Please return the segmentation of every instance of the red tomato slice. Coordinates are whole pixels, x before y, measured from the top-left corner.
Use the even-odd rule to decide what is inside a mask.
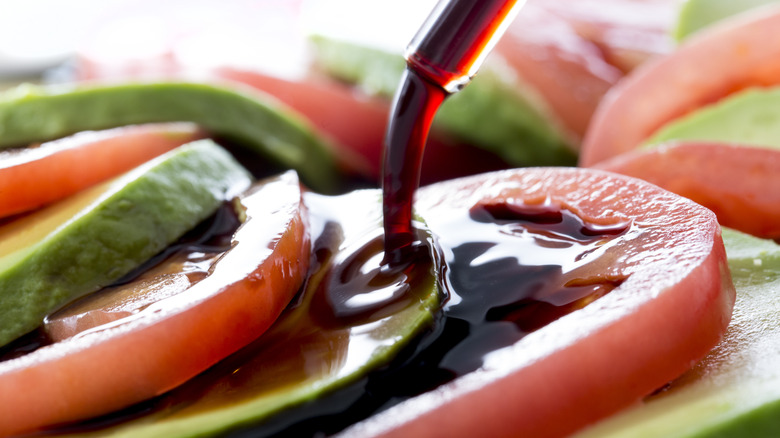
[[[62,198],[127,171],[159,155],[185,143],[204,137],[204,133],[192,124],[158,124],[131,126],[96,132],[86,132],[26,149],[0,152],[0,217],[8,216],[37,208]]]
[[[302,80],[287,80],[259,73],[223,68],[214,72],[220,77],[248,84],[277,98],[309,119],[315,127],[349,149],[346,153],[355,152],[350,159],[353,168],[364,169],[366,174],[374,181],[380,180],[384,139],[391,103],[387,100],[369,97],[350,87],[330,80],[309,78]],[[434,130],[426,146],[421,179],[423,184],[506,167],[505,163],[498,157],[482,149],[459,143]]]
[[[650,149],[644,149],[630,152],[600,163],[595,167],[643,179],[694,201],[712,210],[722,225],[765,238],[780,238],[780,191],[771,188],[780,187],[780,151],[773,149],[707,142],[674,142]]]
[[[298,290],[308,269],[310,245],[301,203],[300,186],[293,172],[250,191],[240,202],[246,210],[246,220],[233,237],[232,246],[210,270],[210,274],[185,292],[149,306],[141,312],[102,329],[47,346],[25,356],[0,363],[0,436],[29,432],[47,426],[107,413],[172,389],[253,340],[270,326]]]
[[[361,163],[358,167],[364,169],[373,176],[377,176],[380,164],[384,132],[389,112],[389,103],[381,99],[362,96],[346,85],[326,80],[307,79],[303,80],[288,80],[265,74],[228,68],[219,68],[214,73],[219,77],[247,84],[273,96],[308,118],[316,128],[332,137],[355,153],[354,161]]]
[[[712,103],[733,92],[752,86],[770,86],[780,82],[780,17],[780,9],[764,10],[757,14],[748,13],[739,18],[721,23],[688,39],[678,50],[668,56],[646,64],[635,71],[608,94],[599,108],[585,138],[581,152],[580,165],[588,166],[637,147],[663,125],[704,105]]]
[[[531,204],[551,203],[570,210],[592,224],[608,225],[631,220],[631,229],[596,261],[589,274],[596,282],[615,277],[626,279],[610,293],[530,334],[508,348],[497,352],[478,370],[388,410],[348,430],[347,437],[474,436],[545,437],[566,435],[632,404],[688,369],[719,341],[729,321],[735,297],[717,221],[710,211],[688,200],[640,180],[591,169],[536,169],[500,172],[443,183],[421,189],[416,206],[435,234],[437,222],[481,203],[504,202]]]
[[[542,4],[527,3],[496,46],[496,52],[505,57],[512,69],[529,85],[533,88],[561,121],[565,129],[578,140],[582,138],[601,97],[624,75],[620,70],[606,62],[599,47],[581,37],[568,23],[544,8]]]

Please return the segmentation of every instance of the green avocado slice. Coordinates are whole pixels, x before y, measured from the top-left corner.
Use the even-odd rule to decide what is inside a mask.
[[[726,18],[757,7],[774,3],[778,3],[778,0],[686,0],[680,7],[676,23],[672,30],[672,35],[678,42],[683,40],[700,30]]]
[[[275,415],[315,400],[357,381],[370,371],[388,363],[419,334],[433,323],[440,301],[435,264],[415,270],[403,305],[391,304],[370,317],[335,321],[321,314],[322,286],[328,279],[328,268],[336,261],[349,256],[355,248],[365,248],[366,242],[373,242],[382,235],[381,194],[375,190],[363,190],[336,197],[304,193],[304,203],[310,210],[310,224],[314,236],[320,236],[314,244],[313,272],[301,295],[268,331],[251,344],[190,381],[143,407],[143,414],[105,427],[85,423],[82,429],[56,431],[56,435],[73,433],[78,436],[143,437],[162,437],[169,438],[219,435],[239,430],[253,437],[256,428],[266,434],[276,430]]]
[[[536,102],[538,98],[532,96],[513,74],[505,71],[506,67],[497,62],[487,62],[469,86],[447,99],[437,113],[434,124],[465,141],[495,153],[511,165],[518,166],[541,165],[573,165],[577,162],[575,148],[565,137],[556,123]],[[332,77],[356,85],[369,94],[391,98],[395,93],[405,66],[403,57],[378,49],[358,45],[321,36],[313,36],[312,40],[316,48],[315,53],[319,66]]]
[[[304,181],[313,188],[325,192],[332,192],[338,189],[342,179],[332,146],[319,138],[303,119],[261,94],[196,83],[169,82],[116,85],[96,85],[69,87],[43,87],[24,85],[0,94],[0,148],[26,145],[30,143],[54,139],[80,131],[106,129],[125,125],[158,122],[194,122],[217,134],[236,141],[275,163],[297,170]]]
[[[772,88],[752,88],[731,95],[714,104],[703,107],[664,126],[645,142],[647,146],[657,145],[670,140],[699,140],[723,142],[780,149],[780,86]]]
[[[153,160],[115,179],[86,190],[41,210],[5,223],[0,229],[0,346],[38,327],[47,314],[77,297],[93,292],[115,281],[167,246],[216,210],[221,202],[247,187],[252,177],[224,150],[209,140],[203,140],[183,146]]]
[[[772,241],[760,239],[733,230],[723,229],[723,235],[733,279],[737,290],[737,299],[731,324],[722,342],[706,357],[692,369],[662,391],[647,398],[643,404],[605,420],[577,436],[581,438],[661,437],[676,438],[735,437],[768,438],[780,436],[780,325],[780,246]]]

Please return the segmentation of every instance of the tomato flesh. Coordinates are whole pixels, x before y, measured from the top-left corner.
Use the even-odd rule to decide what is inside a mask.
[[[481,203],[502,202],[560,205],[591,223],[610,226],[622,221],[630,221],[633,229],[599,258],[589,272],[593,279],[624,278],[621,284],[606,295],[528,335],[506,349],[497,351],[481,368],[435,390],[401,404],[349,429],[346,436],[564,436],[630,405],[687,370],[691,364],[705,355],[720,339],[728,323],[735,297],[717,221],[712,213],[697,204],[642,181],[605,172],[583,169],[525,169],[488,174],[443,183],[421,189],[416,206],[436,234],[437,216],[446,217],[453,211],[471,208]]]
[[[702,106],[713,103],[734,92],[752,86],[766,86],[777,85],[780,74],[780,34],[776,31],[780,25],[780,9],[763,10],[758,14],[746,14],[740,18],[719,24],[690,38],[672,54],[648,63],[636,70],[607,94],[597,110],[583,143],[580,159],[580,165],[589,166],[635,148],[665,124]]]
[[[204,137],[204,133],[192,124],[160,124],[129,126],[96,132],[85,132],[30,148],[0,152],[0,210],[0,218],[40,207],[127,171],[182,144]]]
[[[305,216],[302,212],[300,186],[293,172],[251,190],[241,200],[247,218],[234,236],[231,247],[212,268],[209,275],[184,292],[153,304],[128,318],[90,332],[39,349],[27,355],[0,363],[0,435],[12,435],[110,412],[162,393],[179,385],[251,341],[270,326],[298,290],[308,269],[310,246]]]

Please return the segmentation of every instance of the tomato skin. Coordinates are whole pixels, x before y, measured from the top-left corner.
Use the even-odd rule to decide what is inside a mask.
[[[113,411],[172,389],[254,339],[271,325],[298,290],[308,269],[310,246],[305,213],[301,207],[300,188],[295,174],[287,173],[280,181],[272,183],[244,198],[248,219],[235,235],[233,248],[226,253],[210,275],[181,296],[175,296],[153,305],[123,323],[83,336],[56,343],[19,358],[0,363],[0,436],[14,435],[65,422],[74,421]],[[277,209],[275,214],[260,215],[269,209]]]
[[[690,38],[673,53],[641,66],[608,93],[598,108],[584,140],[580,158],[580,166],[591,166],[603,160],[635,148],[663,125],[700,107],[714,102],[729,94],[751,86],[776,86],[780,77],[780,21],[780,8],[761,10],[717,25]]]
[[[600,163],[594,167],[643,179],[694,201],[712,210],[721,224],[759,237],[773,239],[780,238],[780,192],[771,188],[780,187],[780,151],[773,149],[712,142],[671,142],[657,147],[629,152]]]
[[[14,152],[7,156],[0,155],[0,160],[6,160],[0,168],[0,217],[8,216],[37,208],[120,174],[180,145],[204,137],[205,133],[190,124],[152,124],[131,126],[95,132],[85,132],[59,140],[45,143],[37,147]]]
[[[605,258],[601,272],[606,276],[628,275],[626,280],[609,294],[529,335],[474,372],[384,412],[346,431],[346,437],[369,436],[397,437],[416,436],[448,437],[457,436],[520,436],[549,437],[564,436],[632,404],[688,369],[719,341],[729,321],[735,297],[718,225],[713,214],[701,206],[641,181],[601,171],[577,169],[525,169],[467,178],[422,189],[417,206],[423,217],[430,217],[437,208],[468,208],[478,202],[500,198],[529,203],[550,201],[564,206],[593,222],[605,224],[629,218],[644,231],[627,237],[622,252]],[[435,221],[428,221],[435,234]]]

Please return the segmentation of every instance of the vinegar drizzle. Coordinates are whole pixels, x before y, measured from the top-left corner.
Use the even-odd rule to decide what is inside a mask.
[[[412,222],[412,206],[414,193],[419,185],[423,154],[427,137],[436,112],[446,97],[464,87],[472,78],[486,56],[518,11],[523,2],[515,0],[441,0],[408,47],[406,58],[407,66],[392,108],[385,141],[383,169],[383,201],[385,240],[385,263],[391,265],[404,263],[411,255],[414,242]]]

